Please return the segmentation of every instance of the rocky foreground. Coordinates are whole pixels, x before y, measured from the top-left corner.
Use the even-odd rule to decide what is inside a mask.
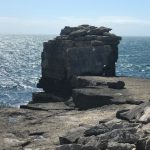
[[[72,80],[74,87],[72,96],[66,101],[62,102],[62,98],[57,96],[43,93],[33,93],[33,101],[27,105],[21,106],[21,109],[13,108],[0,108],[0,149],[5,150],[82,150],[135,150],[149,150],[150,148],[150,90],[149,91],[150,84],[150,80],[146,79],[141,79],[126,77],[112,77],[82,76],[73,81]],[[45,98],[45,103],[38,103],[41,95]],[[79,103],[79,101],[83,101],[85,103]]]
[[[115,67],[118,57],[118,45],[121,39],[122,38],[111,33],[110,34],[111,29],[104,27],[96,27],[88,25],[83,25],[76,27],[70,27],[66,26],[56,38],[44,43],[44,48],[41,57],[42,74],[37,87],[42,88],[44,92],[33,93],[32,100],[29,104],[20,106],[21,109],[13,108],[4,108],[0,110],[0,149],[7,150],[150,150],[150,89],[150,80],[125,77],[115,77]]]

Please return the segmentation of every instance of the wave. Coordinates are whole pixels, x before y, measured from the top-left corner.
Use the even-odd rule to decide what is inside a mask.
[[[43,42],[47,41],[55,36],[51,36],[23,35],[0,35],[0,105],[3,104],[10,105],[12,106],[27,102],[31,100],[32,92],[38,91],[40,90],[36,88],[36,84],[41,74],[41,53],[43,49]],[[150,78],[150,38],[130,37],[124,37],[119,46],[119,57],[118,61],[116,65],[116,72],[118,76],[133,76],[145,78]]]

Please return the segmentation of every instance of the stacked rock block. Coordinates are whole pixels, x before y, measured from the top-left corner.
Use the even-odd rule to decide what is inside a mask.
[[[65,28],[61,30],[60,36],[58,36],[54,39],[44,43],[44,48],[42,54],[42,76],[38,84],[38,88],[43,88],[47,92],[62,92],[63,94],[67,94],[71,92],[71,84],[70,82],[73,77],[78,76],[86,75],[109,76],[115,76],[115,64],[118,58],[118,45],[121,39],[121,37],[115,35],[110,33],[111,29],[104,27],[98,27],[87,25],[83,25],[76,27],[70,27],[66,26]]]

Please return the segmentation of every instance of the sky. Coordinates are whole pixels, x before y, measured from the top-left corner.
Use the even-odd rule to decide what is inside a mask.
[[[122,36],[150,36],[150,0],[0,0],[0,34],[59,34],[61,29],[65,26],[75,26],[83,24],[88,24],[98,26],[104,26],[112,28],[112,32]]]

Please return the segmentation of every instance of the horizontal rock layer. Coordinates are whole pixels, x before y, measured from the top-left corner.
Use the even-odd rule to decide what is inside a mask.
[[[119,104],[106,105],[90,109],[79,111],[72,105],[73,99],[71,98],[65,102],[59,102],[64,100],[64,98],[48,93],[42,92],[33,94],[34,100],[31,104],[21,106],[22,109],[14,108],[1,108],[0,111],[0,145],[1,149],[13,150],[28,149],[39,149],[48,150],[46,149],[54,150],[57,146],[57,150],[67,149],[70,150],[97,150],[97,147],[106,148],[109,150],[131,150],[150,150],[150,134],[149,111],[150,80],[127,77],[108,77],[86,76],[82,76],[75,78],[72,82],[72,86],[76,89],[85,89],[95,90],[96,86],[101,87],[99,90],[107,88],[109,90],[116,91],[117,96],[120,96],[120,100],[123,98],[122,94],[128,99],[134,100],[134,102],[126,104]],[[116,81],[122,81],[126,84],[123,89],[108,88],[108,83],[119,83]],[[138,104],[142,102],[147,102],[138,106],[134,104]],[[61,141],[61,145],[59,147],[59,136]],[[115,117],[119,115],[120,120]],[[112,96],[113,98],[113,92],[111,92]],[[66,144],[63,144],[64,140]]]
[[[66,27],[61,30],[60,36],[58,36],[54,39],[44,43],[44,48],[42,54],[42,76],[38,83],[38,87],[43,89],[47,92],[53,92],[58,93],[62,95],[68,95],[71,93],[71,89],[70,80],[75,76],[91,75],[106,76],[115,76],[115,64],[118,58],[118,45],[121,39],[121,37],[115,35],[110,33],[111,29],[104,27],[96,27],[88,25],[83,25],[76,27]]]

